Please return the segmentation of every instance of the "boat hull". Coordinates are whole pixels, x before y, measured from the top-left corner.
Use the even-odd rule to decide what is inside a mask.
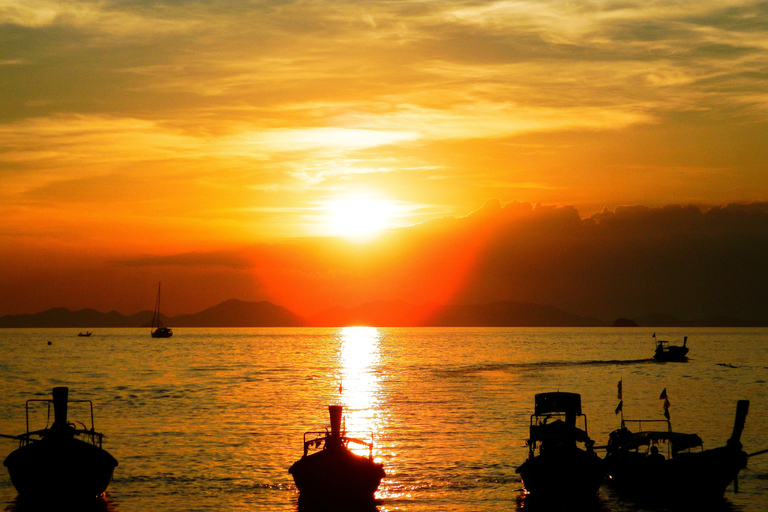
[[[644,456],[636,458],[629,454],[610,455],[606,458],[611,485],[620,490],[650,501],[667,501],[699,502],[722,499],[727,488],[736,478],[740,470],[747,466],[747,453],[737,448],[722,447],[694,453],[680,453],[672,458],[658,461],[650,460]]]
[[[102,495],[111,481],[114,469],[118,464],[115,458],[103,449],[78,439],[49,439],[33,442],[14,451],[5,459],[4,464],[8,469],[11,480],[20,496],[33,498],[44,496],[49,499],[86,499]]]
[[[658,361],[667,362],[681,362],[687,360],[688,347],[681,347],[673,346],[669,347],[662,351],[657,351],[654,355],[654,360]]]
[[[520,474],[523,484],[528,495],[535,499],[544,500],[581,501],[595,498],[606,473],[606,467],[603,460],[594,454],[576,449],[565,452],[546,454],[545,453],[529,459],[517,468],[516,472]]]
[[[385,473],[382,464],[376,463],[365,457],[355,454],[346,448],[341,447],[334,449],[326,449],[303,457],[292,465],[289,470],[300,493],[301,499],[305,501],[320,501],[330,503],[363,502],[373,502],[375,493]]]

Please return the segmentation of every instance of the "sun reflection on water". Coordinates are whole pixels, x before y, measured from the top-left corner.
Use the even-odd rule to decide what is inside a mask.
[[[340,388],[341,402],[344,407],[344,414],[346,429],[351,434],[359,434],[369,436],[372,432],[375,437],[380,426],[379,401],[379,384],[377,370],[380,359],[380,345],[381,335],[376,327],[355,327],[343,327],[340,332],[341,341],[340,364]]]

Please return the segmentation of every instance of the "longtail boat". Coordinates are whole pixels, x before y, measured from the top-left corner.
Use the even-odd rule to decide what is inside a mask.
[[[673,345],[670,342],[665,340],[656,340],[656,346],[653,358],[654,360],[662,362],[679,362],[686,361],[689,350],[687,346],[687,336],[684,336],[683,346]],[[656,338],[655,332],[653,335],[654,339]]]
[[[289,470],[300,493],[300,499],[305,502],[340,503],[373,503],[375,494],[385,473],[383,464],[373,461],[373,443],[349,436],[342,428],[342,406],[330,405],[329,410],[331,425],[330,431],[312,431],[304,433],[304,452],[302,457],[291,466]],[[367,457],[355,453],[349,448],[350,444],[367,447],[369,452]]]
[[[580,395],[575,393],[557,392],[535,394],[535,410],[530,419],[530,433],[527,441],[528,459],[515,470],[521,477],[527,496],[537,501],[552,501],[573,502],[594,499],[604,478],[606,470],[604,462],[593,450],[594,442],[588,436],[586,415],[582,414]]]
[[[13,438],[19,440],[19,448],[10,453],[4,461],[13,484],[21,497],[40,498],[59,500],[92,498],[102,495],[111,481],[114,469],[118,464],[117,460],[101,447],[104,434],[96,432],[93,425],[93,403],[88,400],[68,400],[68,387],[55,387],[52,400],[31,399],[26,402],[27,432],[16,436],[2,435],[7,438]],[[48,418],[52,404],[54,411],[54,423],[39,430],[29,431],[29,416],[30,404],[36,402],[48,402]],[[90,429],[83,425],[81,429],[68,421],[68,403],[81,402],[90,404]]]
[[[622,418],[621,428],[610,433],[605,460],[608,466],[609,480],[613,486],[641,500],[653,502],[688,503],[695,502],[699,503],[722,499],[728,486],[733,482],[736,492],[738,486],[737,477],[740,470],[746,467],[748,455],[742,448],[740,439],[749,407],[749,400],[739,400],[732,434],[725,446],[704,450],[702,438],[695,434],[673,432],[669,418],[656,420],[626,420]],[[626,423],[638,423],[638,431],[630,431]],[[653,423],[663,425],[662,429],[643,429]]]

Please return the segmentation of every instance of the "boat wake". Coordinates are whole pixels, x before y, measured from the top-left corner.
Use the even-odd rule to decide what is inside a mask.
[[[449,368],[438,369],[435,373],[448,375],[482,373],[480,372],[506,371],[514,371],[537,370],[549,368],[574,367],[585,366],[615,366],[645,364],[656,363],[651,357],[644,359],[620,360],[599,360],[577,361],[543,361],[519,363],[481,363]]]

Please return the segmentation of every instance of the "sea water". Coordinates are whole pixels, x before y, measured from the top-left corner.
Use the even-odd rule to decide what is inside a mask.
[[[97,329],[90,338],[77,337],[77,329],[0,329],[0,434],[24,433],[26,399],[48,399],[54,386],[69,386],[71,398],[93,401],[96,430],[107,434],[103,446],[120,461],[102,506],[106,510],[129,512],[160,511],[296,511],[298,494],[287,468],[302,455],[303,432],[328,426],[327,404],[344,405],[346,430],[374,439],[374,458],[383,463],[387,474],[377,494],[379,512],[477,512],[521,509],[522,484],[514,469],[527,457],[525,441],[536,392],[563,391],[580,393],[590,435],[600,446],[619,425],[617,383],[622,380],[625,418],[662,418],[664,401],[658,398],[666,388],[674,430],[699,434],[709,448],[723,445],[731,435],[737,399],[752,401],[741,442],[749,454],[768,447],[768,329],[658,329],[657,336],[679,344],[688,335],[689,362],[653,363],[654,330],[642,328],[354,328],[312,329],[176,329],[171,339],[152,339],[146,329]],[[757,512],[768,510],[768,454],[752,457],[740,475],[738,495],[730,487],[718,509]],[[646,510],[604,485],[599,496],[600,511]],[[25,511],[5,471],[0,476],[0,501],[7,511]],[[5,457],[17,443],[0,438],[0,456]],[[29,428],[44,428],[47,419],[44,410]],[[70,421],[89,415],[71,404]]]

